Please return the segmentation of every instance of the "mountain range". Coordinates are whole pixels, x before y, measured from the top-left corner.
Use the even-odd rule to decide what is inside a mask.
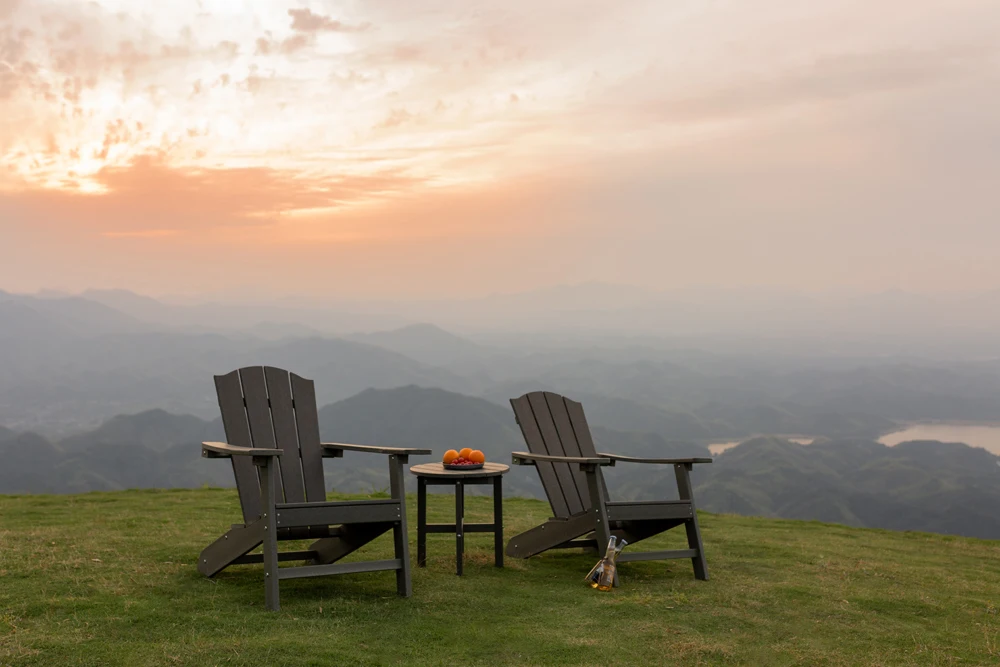
[[[66,492],[135,487],[231,485],[228,463],[200,459],[198,442],[223,438],[211,376],[249,365],[275,365],[316,380],[322,435],[328,439],[428,447],[437,452],[469,445],[482,449],[490,460],[504,461],[523,444],[507,400],[530,390],[553,390],[583,402],[600,448],[641,456],[707,456],[709,443],[745,441],[693,475],[704,507],[718,511],[831,520],[851,524],[1000,536],[988,510],[997,466],[989,454],[960,445],[914,443],[887,448],[874,441],[910,420],[995,420],[1000,411],[1000,362],[989,346],[968,345],[946,358],[913,352],[912,341],[932,336],[928,328],[888,352],[877,339],[851,342],[833,327],[829,336],[769,337],[737,320],[731,331],[685,336],[622,334],[578,324],[659,303],[659,316],[694,317],[694,309],[675,308],[663,293],[604,286],[583,286],[448,304],[343,303],[322,307],[297,302],[262,304],[168,303],[122,291],[0,296],[0,492]],[[385,488],[385,461],[354,453],[326,464],[327,488],[351,491]],[[608,470],[609,485],[623,498],[656,498],[673,485],[656,466],[621,466]],[[494,316],[528,324],[457,334],[417,318],[440,307],[471,322],[488,305]],[[517,468],[504,481],[509,494],[542,495],[534,470]],[[888,294],[866,301],[869,310],[899,302],[885,312],[911,314],[927,301]],[[788,437],[816,438],[808,448],[788,442]]]
[[[547,389],[582,396],[611,423],[628,431],[637,420],[642,429],[676,439],[730,439],[770,433],[875,437],[899,422],[921,419],[992,420],[1000,411],[1000,362],[993,360],[943,362],[902,357],[869,357],[832,354],[801,357],[778,350],[749,353],[733,350],[718,352],[628,338],[556,344],[543,338],[531,343],[503,344],[468,339],[424,323],[381,332],[347,334],[343,337],[291,335],[275,339],[247,333],[201,333],[181,327],[167,328],[84,297],[0,295],[0,424],[20,430],[33,430],[55,438],[91,428],[116,415],[158,409],[210,418],[215,411],[211,376],[245,365],[274,364],[315,379],[321,402],[335,402],[369,388],[393,388],[412,384],[474,395],[504,405],[507,399],[530,390]],[[159,307],[153,300],[116,293],[112,303],[129,304],[136,314]]]
[[[757,437],[744,442],[706,465],[696,466],[693,477],[699,506],[708,511],[813,520],[904,530],[919,530],[1000,539],[1000,520],[993,510],[1000,501],[1000,459],[984,450],[954,443],[912,442],[890,447],[865,439],[826,439],[805,447],[776,437]],[[225,439],[220,421],[154,411],[114,418],[94,430],[52,442],[36,434],[0,430],[0,455],[6,463],[0,470],[0,493],[67,493],[140,487],[233,486],[229,462],[200,458],[200,441]],[[485,400],[441,390],[411,386],[387,390],[369,390],[319,409],[321,433],[324,440],[432,448],[435,458],[446,450],[470,446],[482,449],[492,461],[509,462],[511,452],[525,447],[511,411]],[[710,456],[703,444],[666,439],[657,434],[614,430],[602,425],[599,414],[589,418],[598,450],[642,457]],[[670,467],[621,463],[605,472],[615,499],[645,500],[677,496]],[[385,457],[349,452],[344,458],[325,461],[327,488],[346,492],[384,489],[388,481]],[[515,466],[505,478],[506,495],[545,497],[534,469]]]

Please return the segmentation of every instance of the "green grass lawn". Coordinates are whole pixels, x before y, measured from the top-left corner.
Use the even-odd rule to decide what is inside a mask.
[[[414,568],[413,598],[397,598],[393,572],[282,581],[280,613],[265,612],[261,565],[236,566],[209,581],[195,570],[197,553],[241,516],[235,490],[208,489],[98,493],[75,496],[0,496],[0,665],[238,665],[525,664],[975,665],[1000,664],[1000,542],[850,528],[806,522],[700,515],[711,581],[695,581],[689,561],[630,563],[621,565],[621,588],[605,594],[591,589],[581,581],[597,557],[577,551],[549,553],[527,561],[507,560],[504,570],[493,567],[491,534],[469,534],[464,578],[454,575],[454,537],[429,535],[427,569]],[[548,517],[548,505],[532,500],[505,499],[506,532],[510,536]],[[429,516],[434,522],[453,519],[453,497],[431,495]],[[488,521],[492,507],[489,497],[467,498],[468,519]],[[680,547],[684,532],[677,530],[641,545],[656,548]],[[391,539],[388,535],[361,552],[365,557],[391,558]],[[410,497],[411,552],[415,561],[415,498]]]

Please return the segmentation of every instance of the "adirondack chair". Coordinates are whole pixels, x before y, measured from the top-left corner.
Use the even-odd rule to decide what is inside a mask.
[[[626,539],[630,545],[680,525],[685,525],[689,549],[640,552],[630,548],[619,555],[618,562],[691,558],[696,578],[707,581],[708,573],[694,502],[689,472],[695,463],[711,463],[711,458],[655,459],[637,458],[597,452],[581,404],[552,392],[532,392],[510,401],[529,451],[512,453],[513,464],[536,466],[554,515],[545,523],[512,538],[507,545],[506,554],[518,558],[527,558],[551,549],[582,547],[604,549],[611,535]],[[680,500],[619,502],[609,500],[601,467],[614,466],[618,462],[673,465]]]
[[[210,578],[232,564],[264,563],[265,605],[270,610],[280,609],[278,580],[294,578],[385,570],[396,570],[397,592],[406,598],[412,594],[406,516],[403,467],[409,456],[430,454],[430,450],[320,442],[314,383],[291,372],[271,367],[249,367],[214,377],[227,443],[202,442],[203,457],[231,459],[245,523],[238,524],[202,551],[197,569]],[[391,499],[327,502],[321,459],[342,457],[345,450],[388,455]],[[337,564],[339,560],[392,529],[396,554],[393,559]],[[306,551],[278,552],[278,541],[316,539]],[[301,561],[308,563],[300,566],[279,568],[278,561]],[[263,544],[262,554],[249,553]]]

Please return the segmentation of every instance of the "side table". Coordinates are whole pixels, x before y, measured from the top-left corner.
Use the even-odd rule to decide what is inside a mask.
[[[443,463],[431,463],[412,466],[409,471],[418,477],[417,529],[418,536],[417,561],[419,567],[426,567],[426,538],[428,533],[454,533],[456,537],[456,569],[459,576],[463,575],[464,536],[466,532],[493,532],[495,545],[495,565],[503,568],[503,559],[502,476],[510,470],[508,465],[487,462],[480,470],[451,470],[444,468]],[[464,486],[477,485],[493,485],[494,511],[493,523],[464,524]],[[427,485],[450,485],[454,487],[456,518],[455,524],[427,524],[426,511]]]

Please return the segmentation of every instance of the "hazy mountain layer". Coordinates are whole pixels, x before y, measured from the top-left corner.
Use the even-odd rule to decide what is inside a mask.
[[[951,533],[1000,539],[1000,521],[993,510],[1000,501],[998,457],[978,448],[933,442],[905,443],[891,448],[863,439],[825,441],[805,447],[777,438],[757,438],[728,451],[710,464],[696,466],[694,478],[699,506],[712,511],[839,522],[853,525]],[[200,439],[224,439],[219,421],[152,411],[113,419],[94,430],[53,443],[35,434],[0,431],[0,493],[65,493],[138,487],[191,487],[205,484],[231,486],[233,481],[229,462],[200,459]],[[485,450],[490,460],[508,462],[511,451],[525,447],[510,410],[473,397],[413,386],[389,390],[370,390],[320,409],[321,435],[326,440],[432,448],[435,457],[414,459],[411,464],[435,459],[446,449],[470,446]],[[604,427],[594,415],[592,429],[599,450],[638,456],[657,457],[709,456],[703,444],[666,439],[658,434],[620,431]],[[671,466],[620,464],[605,471],[613,499],[651,499],[677,496]],[[382,489],[388,485],[387,461],[381,456],[353,453],[325,462],[327,487],[343,491]],[[506,494],[544,497],[537,475],[531,467],[514,467],[505,480]]]

